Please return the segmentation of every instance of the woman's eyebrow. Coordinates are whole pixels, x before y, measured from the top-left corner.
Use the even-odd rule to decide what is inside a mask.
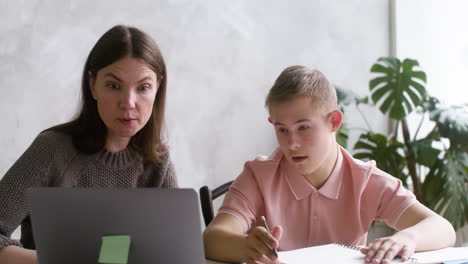
[[[151,76],[148,76],[144,77],[140,80],[137,82],[140,83],[148,80],[153,81],[153,78]]]
[[[120,82],[122,82],[122,80],[112,73],[107,73],[103,76],[106,77],[111,77],[119,81]]]

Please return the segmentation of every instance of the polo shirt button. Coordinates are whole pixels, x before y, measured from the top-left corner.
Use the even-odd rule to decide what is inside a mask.
[[[315,223],[318,219],[318,215],[317,217],[316,215],[312,217],[312,219]]]

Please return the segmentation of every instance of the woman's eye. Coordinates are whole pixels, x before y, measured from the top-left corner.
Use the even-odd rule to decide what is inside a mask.
[[[141,85],[143,86],[139,86],[138,89],[138,90],[143,91],[149,90],[151,87],[150,85]]]
[[[116,89],[120,89],[120,85],[116,83],[111,83],[107,84],[108,87],[115,90]]]

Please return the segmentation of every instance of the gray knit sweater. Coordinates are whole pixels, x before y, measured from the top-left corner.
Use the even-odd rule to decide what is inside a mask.
[[[74,147],[70,136],[60,132],[48,131],[39,134],[32,144],[7,172],[0,181],[0,249],[9,245],[23,246],[20,242],[10,238],[13,231],[22,223],[22,241],[25,247],[34,248],[30,229],[29,214],[30,210],[25,195],[26,190],[31,187],[48,187],[109,188],[124,188],[157,187],[168,188],[177,187],[177,179],[168,154],[163,155],[161,163],[155,163],[145,159],[140,155],[129,148],[121,152],[113,153],[103,150],[97,153],[89,155],[81,153]]]

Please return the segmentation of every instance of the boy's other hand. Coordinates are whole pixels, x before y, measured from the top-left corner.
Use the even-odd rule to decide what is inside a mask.
[[[389,264],[395,257],[400,256],[402,262],[406,261],[414,254],[416,246],[416,242],[408,235],[403,232],[399,232],[394,235],[390,237],[379,238],[374,240],[369,246],[361,249],[361,252],[366,255],[365,259],[365,263],[380,264]]]
[[[264,227],[258,226],[253,228],[245,238],[245,245],[246,253],[245,251],[246,261],[247,264],[268,263],[274,263],[277,259],[273,252],[273,249],[278,249],[279,245],[279,241],[282,235],[282,228],[279,226],[275,226],[271,231],[273,232],[269,233]]]

